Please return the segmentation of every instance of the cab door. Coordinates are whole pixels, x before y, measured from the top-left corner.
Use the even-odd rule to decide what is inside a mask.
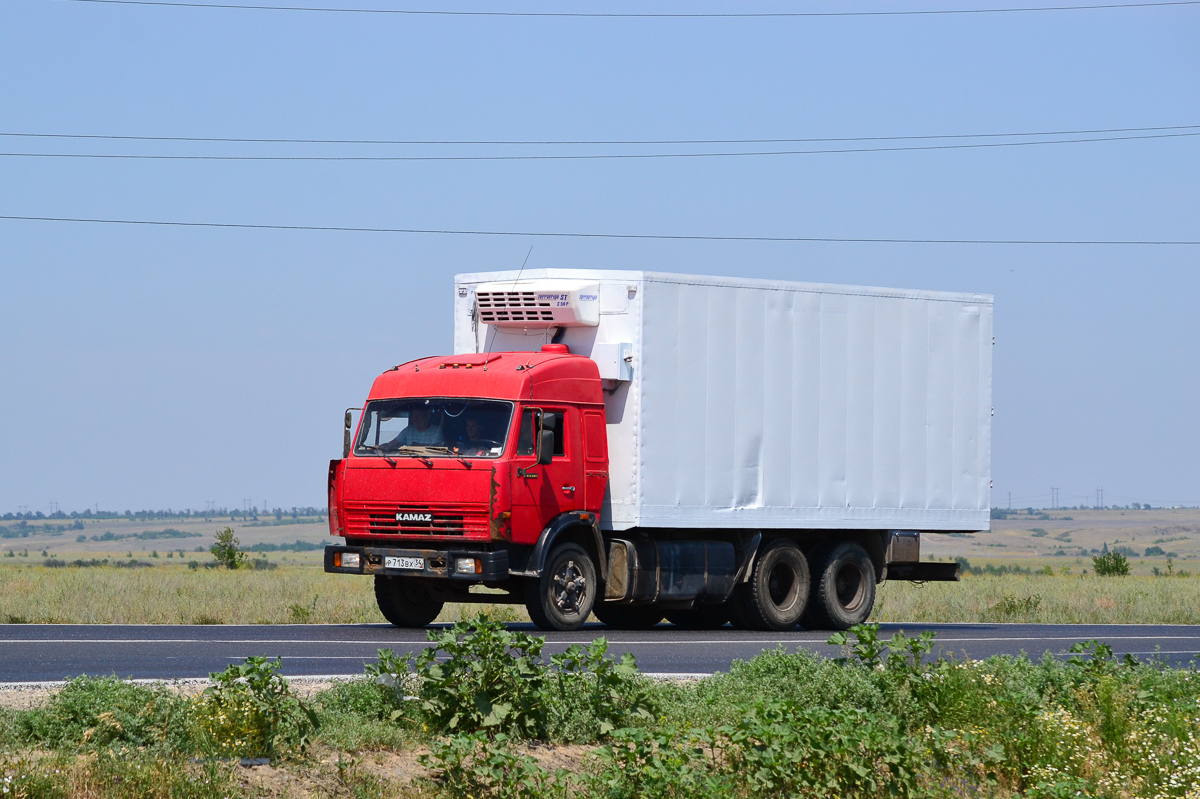
[[[596,513],[600,513],[608,483],[607,427],[604,412],[597,410],[584,410],[581,415],[583,424],[583,438],[585,454],[584,473],[585,494],[583,508]]]
[[[582,508],[584,500],[584,487],[581,480],[583,455],[578,410],[570,407],[526,407],[522,411],[516,454],[512,466],[514,542],[533,543],[551,519],[561,513]],[[550,464],[537,464],[536,446],[542,429],[554,431],[554,440]]]

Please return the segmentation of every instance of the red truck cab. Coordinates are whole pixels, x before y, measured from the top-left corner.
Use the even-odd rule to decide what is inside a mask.
[[[401,626],[425,626],[437,616],[445,602],[522,602],[537,625],[547,629],[572,629],[584,623],[593,608],[606,563],[598,518],[608,481],[607,435],[602,386],[595,361],[571,354],[563,344],[548,344],[539,352],[505,352],[424,358],[392,368],[375,379],[353,436],[348,435],[343,459],[329,463],[329,533],[345,538],[345,544],[326,547],[326,572],[374,575],[377,604],[389,622]],[[481,593],[475,586],[501,590]]]

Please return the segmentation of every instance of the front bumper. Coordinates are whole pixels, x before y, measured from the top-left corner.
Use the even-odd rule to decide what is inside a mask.
[[[467,549],[442,550],[383,547],[327,545],[324,552],[324,571],[331,573],[354,574],[371,574],[457,580],[464,582],[489,582],[509,579],[509,560],[507,550],[491,551]],[[386,564],[390,557],[421,559],[424,568],[389,568]],[[335,566],[335,555],[346,553],[359,554],[359,564],[355,567]],[[479,562],[479,570],[466,573],[458,572],[454,566],[459,559],[473,559]]]

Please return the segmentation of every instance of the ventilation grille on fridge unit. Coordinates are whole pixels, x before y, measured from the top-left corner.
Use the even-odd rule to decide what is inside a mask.
[[[580,281],[546,280],[524,281],[503,281],[480,284],[475,289],[476,309],[480,323],[497,327],[545,328],[554,326],[569,327],[599,325],[599,284]]]
[[[477,291],[476,296],[480,319],[485,324],[516,322],[554,321],[554,313],[549,300],[539,302],[536,292],[528,291],[515,291],[505,292],[501,291],[487,292]]]

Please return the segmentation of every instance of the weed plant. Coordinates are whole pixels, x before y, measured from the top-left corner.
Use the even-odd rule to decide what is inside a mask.
[[[631,658],[612,658],[603,639],[545,659],[544,641],[483,617],[430,634],[430,647],[414,656],[384,651],[361,679],[337,684],[304,706],[278,674],[279,662],[256,657],[214,676],[213,688],[191,700],[162,689],[88,677],[73,681],[40,709],[0,713],[0,776],[6,796],[232,797],[260,792],[238,781],[235,757],[269,755],[283,768],[337,771],[315,794],[331,796],[514,797],[571,796],[577,799],[763,797],[1105,797],[1109,799],[1200,798],[1200,673],[1116,656],[1104,642],[1086,640],[1071,647],[1067,658],[998,657],[964,661],[938,652],[933,635],[880,637],[876,625],[861,625],[829,639],[842,650],[839,659],[776,650],[734,665],[727,674],[690,682],[652,683],[639,676]],[[369,769],[363,751],[421,746],[430,778],[402,786]],[[579,769],[547,768],[538,760],[546,742],[585,743],[587,752]],[[323,766],[305,752],[310,741],[319,747]]]
[[[397,723],[403,692],[397,692],[387,685],[377,682],[377,674],[338,683],[313,698],[312,705],[320,721],[320,740],[326,745],[339,750],[369,750],[402,749],[416,741],[419,736],[418,729],[411,724]]]
[[[215,754],[243,758],[275,758],[282,752],[305,749],[320,724],[315,712],[293,695],[288,684],[278,673],[282,662],[259,656],[247,658],[243,664],[235,664],[212,676],[215,684],[194,700],[191,713],[200,734],[199,739],[204,749]]]
[[[829,640],[845,650],[842,659],[826,660],[807,654],[767,653],[720,676],[692,684],[663,685],[649,694],[669,711],[611,731],[581,775],[550,774],[513,749],[511,740],[470,734],[439,740],[426,760],[438,776],[436,786],[447,795],[486,797],[564,793],[587,797],[914,796],[976,795],[1043,797],[1194,797],[1200,794],[1200,682],[1195,671],[1114,659],[1110,647],[1094,640],[1074,645],[1069,661],[1004,657],[972,662],[931,654],[935,644],[932,634],[879,640],[877,625],[862,625]]]
[[[606,639],[598,639],[588,646],[572,645],[564,653],[551,656],[549,665],[542,658],[544,638],[506,629],[500,622],[480,613],[473,620],[426,633],[432,645],[415,655],[398,656],[391,650],[380,650],[378,663],[368,665],[367,673],[381,689],[381,705],[390,721],[402,721],[434,733],[508,735],[527,740],[593,741],[638,717],[651,718],[650,701],[632,655],[627,653],[618,661],[608,656]]]
[[[45,705],[21,715],[19,719],[19,735],[23,738],[54,749],[93,749],[120,745],[171,750],[185,750],[189,748],[187,701],[163,688],[130,684],[114,678],[79,677],[69,682]]]

